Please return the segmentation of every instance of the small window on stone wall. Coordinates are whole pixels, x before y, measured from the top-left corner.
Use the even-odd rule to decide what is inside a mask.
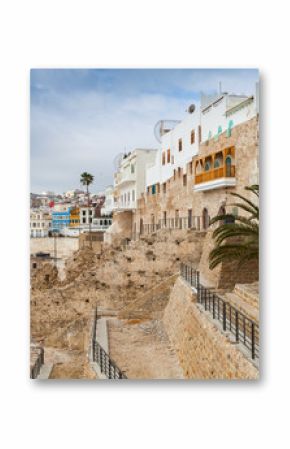
[[[183,186],[186,186],[187,184],[187,175],[185,175],[187,174],[183,175]]]

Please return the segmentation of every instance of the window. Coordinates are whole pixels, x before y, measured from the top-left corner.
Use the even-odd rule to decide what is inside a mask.
[[[210,161],[209,163],[208,160],[205,164],[205,171],[209,171],[211,167]]]
[[[84,224],[86,223],[86,219],[84,217],[82,220],[83,225]]]
[[[190,140],[191,144],[194,144],[195,142],[195,130],[192,130],[191,132],[191,136]]]
[[[128,192],[128,203],[130,203],[130,192]]]
[[[91,214],[93,213],[91,209],[89,212],[89,215],[93,215]]]
[[[135,201],[135,190],[132,190],[132,201]]]
[[[172,154],[171,159],[171,164],[174,164],[174,156]]]
[[[175,181],[176,177],[176,169],[174,169],[174,174],[173,172],[174,179]]]
[[[35,269],[37,268],[37,263],[34,262],[32,265],[32,268]]]
[[[187,175],[185,175],[187,174],[183,175],[183,186],[186,186],[187,184]]]
[[[170,163],[171,158],[170,157],[170,149],[168,149],[167,152],[167,163]]]
[[[227,156],[225,160],[226,168],[226,176],[228,177],[232,176],[232,167],[231,169],[232,162],[232,158],[229,156]]]
[[[166,153],[164,152],[162,152],[162,165],[165,165],[166,159]]]
[[[156,185],[152,185],[152,194],[155,194],[156,192]]]
[[[131,164],[131,173],[134,174],[135,172],[135,165],[133,164]]]
[[[215,159],[214,164],[214,168],[219,168],[220,167],[220,163],[219,159]]]
[[[166,191],[166,182],[164,182],[163,185],[163,192],[165,195]]]
[[[178,141],[178,148],[179,152],[182,151],[182,141],[181,137]]]
[[[181,169],[182,168],[178,167],[178,177],[182,176],[181,175]]]
[[[86,215],[86,211],[84,209],[82,213],[83,213],[83,217],[84,216]]]
[[[193,172],[193,164],[192,160],[189,164],[189,173],[192,174]]]
[[[198,127],[198,142],[201,143],[202,139],[202,130],[200,124]]]

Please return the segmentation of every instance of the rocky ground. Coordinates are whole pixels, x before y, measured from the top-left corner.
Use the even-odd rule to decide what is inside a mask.
[[[56,268],[48,264],[37,271],[31,282],[31,335],[34,342],[42,344],[49,359],[54,365],[50,378],[90,378],[92,374],[87,364],[87,352],[90,339],[92,313],[96,306],[118,311],[119,317],[115,322],[110,321],[110,344],[112,353],[121,368],[129,366],[129,361],[138,353],[137,363],[139,368],[133,372],[129,367],[132,377],[179,377],[181,373],[173,362],[172,352],[165,335],[154,331],[157,322],[168,301],[169,293],[182,260],[191,260],[193,266],[197,264],[200,256],[202,240],[200,232],[175,230],[174,232],[160,231],[156,234],[131,243],[127,249],[119,245],[104,246],[101,253],[96,253],[88,248],[77,251],[66,262],[66,278],[60,281]],[[132,319],[147,320],[147,331],[137,322],[133,324]],[[150,357],[153,350],[155,355]]]

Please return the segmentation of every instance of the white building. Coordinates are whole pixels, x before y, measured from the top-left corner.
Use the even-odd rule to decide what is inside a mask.
[[[34,238],[37,237],[47,237],[48,233],[51,228],[51,221],[52,223],[51,217],[48,213],[41,210],[31,210],[30,215],[30,237]]]
[[[80,207],[80,227],[86,227],[90,224],[92,224],[95,212],[95,208],[93,207]]]
[[[179,168],[177,167],[185,168],[187,163],[191,161],[192,157],[198,153],[200,134],[200,115],[197,109],[190,113],[171,130],[164,133],[160,136],[161,141],[161,145],[156,155],[155,163],[153,167],[147,169],[146,174],[146,187],[153,186],[164,183],[171,177],[174,175],[174,170]]]
[[[257,95],[248,97],[249,96],[224,93],[213,96],[201,96],[200,117],[201,132],[202,136],[201,141],[203,142],[212,138],[216,138],[226,130],[229,136],[233,127],[250,119],[256,115],[258,111],[258,87],[257,85],[256,94]]]
[[[153,165],[155,161],[157,150],[155,149],[136,149],[122,157],[118,171],[114,175],[114,192],[115,198],[113,211],[119,211],[134,210],[136,207],[137,201],[145,190],[146,183],[145,178],[146,169]]]
[[[183,120],[178,123],[171,129],[160,132],[160,147],[157,152],[156,157],[155,164],[146,170],[146,189],[152,188],[152,193],[158,193],[158,189],[166,189],[165,182],[181,169],[185,169],[187,163],[191,162],[193,157],[199,153],[199,144],[213,138],[218,139],[219,134],[225,131],[230,135],[232,128],[237,125],[253,118],[259,112],[259,99],[258,86],[257,84],[255,96],[250,96],[222,93],[211,96],[202,95],[200,105],[197,106],[193,105],[188,108],[188,113]]]
[[[110,186],[107,187],[105,191],[105,202],[102,208],[101,209],[101,215],[111,215],[113,211],[114,205],[114,187],[110,185]]]

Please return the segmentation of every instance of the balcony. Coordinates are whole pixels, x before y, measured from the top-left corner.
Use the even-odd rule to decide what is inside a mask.
[[[198,159],[195,165],[195,180],[194,191],[204,191],[228,187],[232,187],[236,185],[235,157],[235,151],[234,146]]]
[[[120,173],[119,172],[119,176],[115,179],[115,185],[117,186],[129,183],[136,182],[136,174],[128,171]]]
[[[129,201],[131,202],[121,203],[123,202],[115,203],[113,207],[114,208],[112,208],[114,212],[128,211],[136,209],[136,201]]]

